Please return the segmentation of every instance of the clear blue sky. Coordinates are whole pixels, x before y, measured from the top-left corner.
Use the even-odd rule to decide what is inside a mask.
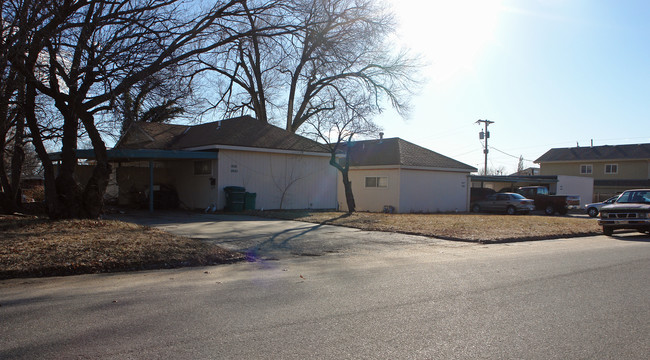
[[[479,168],[483,167],[484,156],[478,134],[482,127],[474,123],[479,119],[488,119],[496,122],[490,126],[489,168],[502,168],[507,173],[516,171],[519,156],[523,155],[526,167],[550,148],[588,146],[593,138],[594,145],[609,145],[635,143],[650,143],[650,1],[646,0],[428,0],[389,0],[401,22],[397,40],[423,56],[428,65],[421,73],[429,80],[412,102],[414,110],[406,121],[389,110],[377,118],[387,137],[399,137]]]

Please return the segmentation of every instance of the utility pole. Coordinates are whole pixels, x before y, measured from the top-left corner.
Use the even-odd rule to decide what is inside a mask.
[[[485,128],[484,132],[483,130],[479,133],[479,137],[481,140],[485,139],[484,154],[485,158],[484,169],[484,176],[488,175],[487,174],[488,154],[489,150],[488,149],[488,138],[490,137],[488,129],[489,124],[495,123],[493,122],[495,121],[485,120],[480,120],[480,119],[475,122],[480,125],[482,123],[483,123],[485,127]]]

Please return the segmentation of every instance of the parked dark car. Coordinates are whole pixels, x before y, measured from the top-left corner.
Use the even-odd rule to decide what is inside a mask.
[[[543,210],[546,215],[554,215],[556,212],[562,215],[568,214],[569,209],[580,209],[580,197],[577,195],[551,195],[546,187],[542,186],[527,186],[518,188],[516,192],[527,198],[534,200],[535,206],[538,210]]]
[[[506,214],[513,215],[517,213],[522,213],[526,214],[535,209],[534,201],[526,198],[520,194],[514,193],[495,193],[497,194],[488,195],[485,200],[477,201],[472,204],[471,209],[474,212],[481,212],[485,211],[490,212],[505,212]]]
[[[603,234],[611,236],[614,230],[621,229],[632,229],[644,233],[650,233],[650,189],[638,189],[636,190],[627,190],[622,193],[613,204],[603,206],[600,210],[600,218],[597,223],[602,226]]]
[[[470,190],[470,203],[476,203],[474,202],[485,200],[488,196],[496,193],[497,192],[493,189],[489,188],[478,188],[472,187]]]
[[[606,205],[614,203],[619,196],[620,195],[616,195],[602,202],[589,204],[585,205],[585,210],[587,214],[591,217],[597,217],[601,208]]]

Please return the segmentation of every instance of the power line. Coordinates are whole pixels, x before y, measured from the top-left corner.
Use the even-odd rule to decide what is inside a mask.
[[[519,159],[521,157],[507,153],[492,146],[490,148],[505,155],[509,156],[513,158]],[[535,163],[534,162],[533,160],[526,159],[522,159],[522,160]]]

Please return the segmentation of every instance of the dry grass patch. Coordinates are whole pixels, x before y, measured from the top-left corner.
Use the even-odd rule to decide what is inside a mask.
[[[567,217],[541,216],[530,215],[522,216],[515,216],[484,214],[391,214],[358,212],[350,215],[342,212],[294,211],[266,211],[256,213],[256,215],[318,223],[345,226],[368,230],[395,232],[428,236],[453,240],[480,242],[502,242],[545,239],[563,237],[583,236],[600,234],[601,230],[594,219]]]
[[[117,221],[97,220],[75,220],[51,221],[40,219],[1,216],[0,222],[0,278],[65,275],[193,266],[211,265],[244,260],[245,256],[200,241],[170,234],[157,229]]]

